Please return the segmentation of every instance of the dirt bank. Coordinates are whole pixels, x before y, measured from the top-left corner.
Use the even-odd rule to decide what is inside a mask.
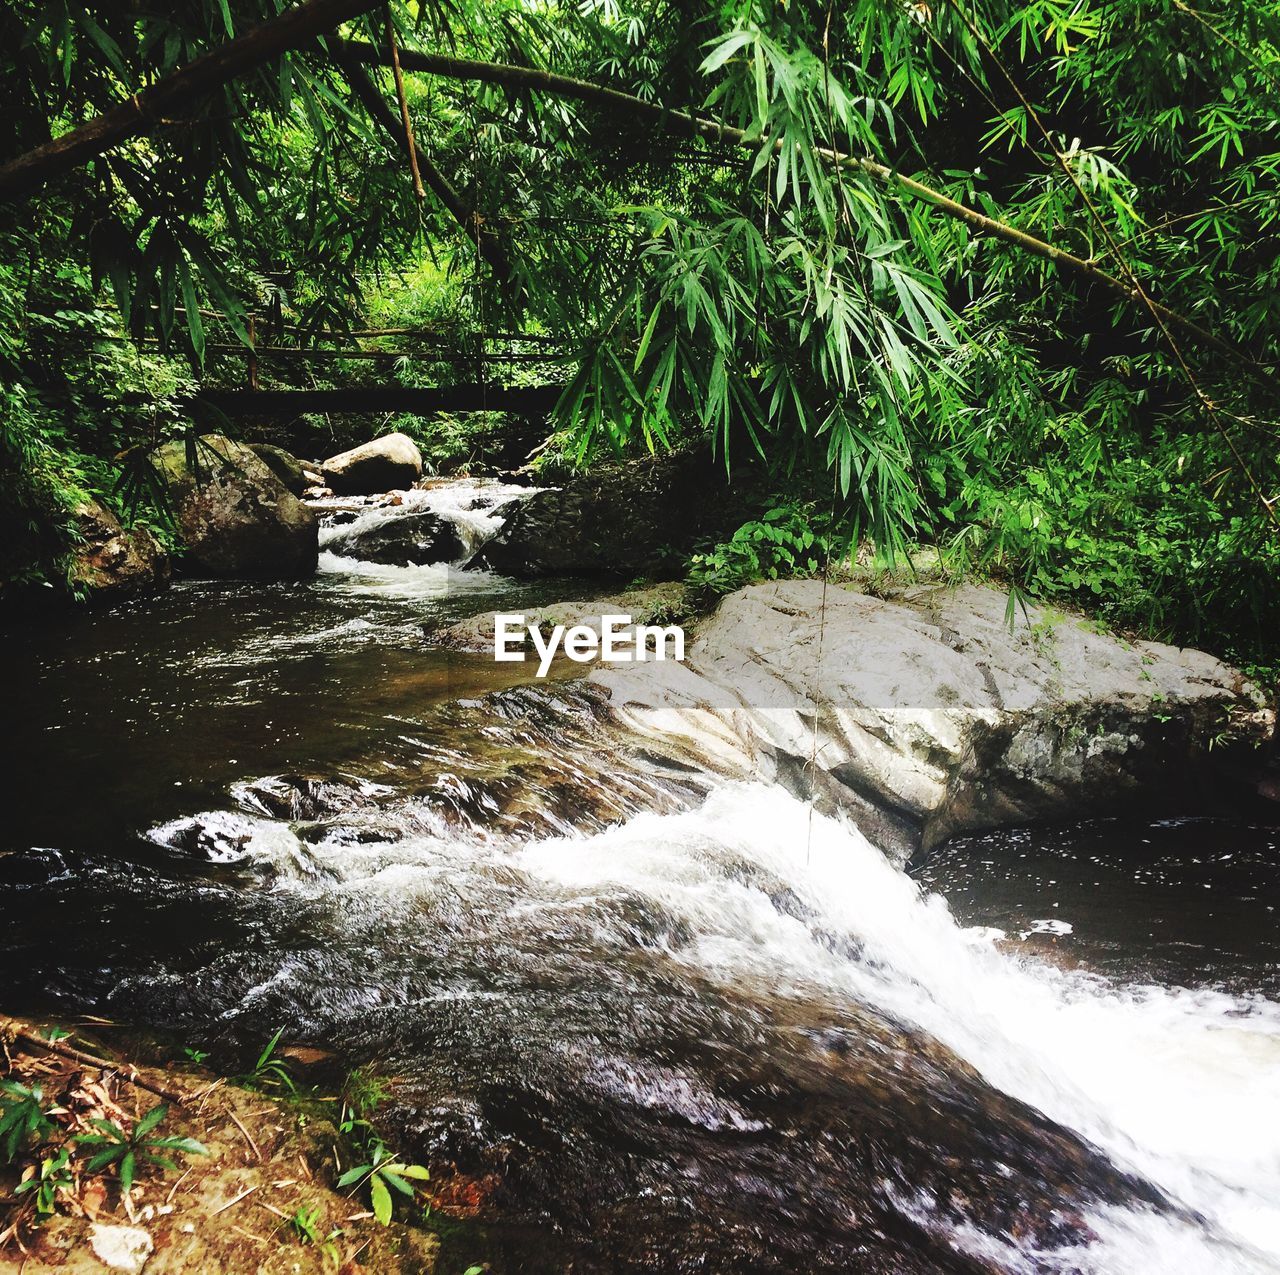
[[[413,1199],[396,1194],[394,1221],[383,1227],[371,1209],[368,1181],[336,1186],[356,1155],[352,1140],[337,1127],[349,1110],[337,1096],[264,1092],[269,1076],[255,1089],[212,1076],[194,1064],[145,1065],[123,1060],[113,1032],[88,1027],[63,1037],[49,1025],[0,1018],[0,1253],[0,1271],[36,1275],[101,1275],[105,1271],[169,1275],[378,1271],[418,1275],[435,1270],[439,1239],[427,1229],[398,1219],[422,1220],[430,1210],[457,1195],[457,1184],[412,1180]],[[112,1164],[96,1164],[118,1131],[136,1147],[133,1182],[125,1191],[122,1152]],[[12,1112],[38,1093],[26,1110],[34,1125],[15,1129]],[[43,1173],[56,1179],[43,1194],[30,1181]],[[148,1132],[145,1117],[158,1106],[165,1109]],[[97,1067],[88,1056],[112,1063]]]

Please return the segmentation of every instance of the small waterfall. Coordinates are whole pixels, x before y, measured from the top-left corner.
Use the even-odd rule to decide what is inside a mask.
[[[499,531],[511,506],[535,490],[484,479],[458,479],[384,496],[362,499],[327,498],[311,502],[320,518],[320,574],[330,585],[356,595],[376,594],[390,598],[429,600],[488,593],[504,584],[503,578],[486,571],[464,569],[484,544]]]
[[[511,507],[538,489],[501,483],[495,480],[459,479],[430,488],[423,492],[426,508],[456,527],[465,551],[460,561],[467,562],[500,530]]]
[[[977,1069],[987,1081],[1105,1150],[1117,1164],[1153,1182],[1187,1212],[1181,1217],[1104,1206],[1088,1221],[1101,1240],[1094,1255],[1022,1252],[1006,1238],[956,1231],[954,1243],[1017,1271],[1176,1272],[1181,1275],[1280,1271],[1280,1004],[1202,990],[1121,985],[999,952],[990,933],[959,928],[941,897],[926,895],[852,827],[818,815],[777,788],[731,785],[715,793],[698,811],[670,816],[642,815],[597,837],[534,843],[520,855],[524,867],[584,898],[641,897],[678,922],[661,940],[671,957],[697,975],[773,998],[825,995],[871,1006],[929,1033]],[[902,1202],[928,1218],[936,1201]]]
[[[311,503],[321,518],[320,547],[331,559],[358,560],[360,542],[376,532],[427,515],[452,529],[457,552],[439,560],[439,564],[462,566],[501,528],[508,507],[536,490],[485,479],[459,479],[440,483],[424,489],[415,489],[362,500],[329,497]]]

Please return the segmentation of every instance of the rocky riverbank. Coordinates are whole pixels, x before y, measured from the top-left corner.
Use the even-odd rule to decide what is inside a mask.
[[[1079,615],[1033,606],[1010,617],[1007,594],[990,586],[904,586],[882,597],[810,579],[754,585],[729,596],[699,628],[686,665],[649,664],[598,670],[592,676],[609,688],[616,713],[634,729],[679,738],[726,770],[784,784],[850,812],[871,839],[905,854],[963,832],[1122,809],[1157,794],[1188,800],[1214,778],[1216,762],[1235,748],[1249,750],[1271,739],[1276,713],[1243,674],[1204,652],[1119,638]]]
[[[904,856],[965,832],[1132,807],[1153,794],[1176,792],[1188,803],[1224,775],[1223,764],[1271,738],[1275,714],[1242,674],[1205,653],[1120,638],[1081,616],[1046,607],[1011,607],[1007,593],[994,587],[858,578],[828,584],[812,579],[758,584],[736,591],[700,620],[687,663],[597,669],[619,722],[726,775],[775,781],[851,815],[880,844]],[[313,570],[318,546],[391,569],[465,567],[536,579],[554,570],[618,574],[630,544],[641,562],[671,521],[669,503],[710,480],[679,456],[630,470],[631,497],[619,469],[544,490],[425,479],[432,490],[370,496],[390,482],[422,487],[420,458],[409,438],[392,434],[319,464],[327,482],[357,493],[351,508],[335,502],[332,488],[309,488],[310,504],[297,500],[263,458],[214,435],[190,453],[170,443],[157,454],[192,562],[209,573],[295,576]],[[541,605],[530,624],[597,624],[605,611],[665,624],[697,620],[694,599],[679,583],[669,583]],[[492,615],[481,615],[443,628],[427,625],[429,644],[485,652],[492,647]],[[703,521],[723,514],[720,495],[701,504]],[[120,587],[142,570],[124,554]]]
[[[668,1267],[910,1272],[1026,1266],[1138,1270],[1156,1235],[1201,1253],[1275,1196],[1252,1122],[1275,1122],[1267,1059],[1276,1020],[1256,999],[1273,989],[1273,834],[1224,820],[1187,824],[1182,858],[1162,834],[1233,752],[1267,736],[1272,720],[1240,675],[1203,655],[1127,642],[1080,617],[1034,609],[1009,623],[1003,592],[875,579],[751,585],[695,618],[678,584],[595,597],[591,580],[521,580],[468,568],[527,489],[473,480],[399,494],[318,498],[320,574],[303,584],[180,580],[168,595],[13,639],[6,662],[18,690],[8,853],[0,852],[10,1001],[78,1011],[92,1048],[137,1057],[86,1015],[167,1027],[245,1070],[276,1030],[329,1056],[336,1075],[387,1068],[394,1094],[379,1116],[390,1145],[430,1169],[433,1209],[462,1194],[478,1209],[440,1261],[454,1275],[485,1257],[499,1270],[649,1271],[658,1252]],[[343,1121],[259,1084],[235,1110],[261,1158],[227,1115],[211,1129],[171,1109],[161,1125],[258,1174],[179,1219],[158,1210],[225,1161],[201,1156],[143,1178],[131,1218],[110,1164],[79,1175],[104,1187],[108,1214],[49,1224],[82,1252],[92,1222],[150,1231],[155,1265],[207,1226],[219,1232],[187,1270],[272,1269],[304,1245],[291,1218],[313,1196],[275,1156],[318,1134],[305,1159],[331,1191],[311,1226],[323,1245],[338,1227],[374,1269],[396,1269],[358,1181],[338,1186],[355,1159],[326,1145]],[[688,662],[593,670],[568,660],[536,683],[533,665],[494,665],[484,615],[496,610],[554,627],[612,613],[689,626]],[[976,917],[968,887],[937,897],[893,863],[953,828],[1097,813],[1151,798],[1160,822],[1101,821],[1028,868],[1026,828],[948,847],[983,881]],[[124,1086],[77,1113],[135,1131],[149,1109]],[[991,881],[1001,854],[1015,865],[1004,907]],[[1158,930],[1180,963],[1144,965]],[[162,1070],[185,1087],[215,1082],[186,1067]],[[1032,934],[1051,948],[1043,964],[1024,945]],[[22,1168],[50,1158],[31,1141]],[[441,550],[436,519],[458,534]],[[1184,1132],[1168,1113],[1196,1109]]]
[[[371,498],[448,481],[424,476],[424,462],[417,446],[404,434],[392,432],[325,459],[301,459],[273,445],[240,443],[217,433],[166,443],[145,457],[171,521],[177,557],[173,564],[145,528],[122,529],[112,513],[96,503],[81,515],[81,543],[72,555],[72,577],[83,597],[104,603],[137,596],[166,584],[173,565],[186,575],[297,580],[314,572],[316,563],[315,501],[333,498]],[[532,473],[511,476],[521,484],[524,498],[512,502],[503,525],[478,554],[474,566],[513,576],[598,576],[619,579],[680,574],[694,545],[732,533],[761,499],[752,470],[744,470],[731,486],[721,466],[709,454],[687,450],[595,466],[534,487]],[[418,536],[408,562],[450,560],[437,521],[430,536]],[[397,566],[405,559],[397,544],[382,560]],[[425,559],[421,553],[434,548],[441,556]]]
[[[366,495],[411,488],[423,475],[423,461],[415,444],[403,434],[391,433],[322,461],[303,461],[278,447],[261,444],[247,445],[216,433],[165,443],[142,459],[172,527],[180,568],[185,574],[226,578],[299,579],[315,573],[318,556],[318,520],[303,494]],[[150,593],[168,583],[174,564],[145,527],[124,528],[113,513],[97,502],[87,502],[77,513],[77,544],[68,563],[71,590],[87,601],[109,603]]]

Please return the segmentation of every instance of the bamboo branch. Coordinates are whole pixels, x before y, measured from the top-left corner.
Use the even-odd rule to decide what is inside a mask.
[[[1171,0],[1175,9],[1197,21],[1220,40],[1242,56],[1269,78],[1276,87],[1280,87],[1280,76],[1275,65],[1266,63],[1255,53],[1218,26],[1202,13],[1180,0]]]
[[[162,123],[167,109],[182,108],[265,61],[375,7],[380,0],[309,0],[303,4],[210,52],[77,129],[0,167],[0,202],[30,192],[122,142]],[[535,90],[578,99],[647,119],[658,127],[743,147],[759,145],[762,139],[716,119],[654,104],[617,89],[536,68],[478,61],[405,50],[398,57],[403,68],[468,81]],[[990,217],[871,157],[860,158],[825,147],[814,147],[814,153],[825,162],[863,174],[930,205],[982,235],[1003,241],[1100,285],[1130,303],[1147,306],[1139,290],[1094,263],[1009,224]],[[1151,301],[1149,306],[1161,320],[1275,385],[1276,373],[1243,350],[1166,305]],[[334,37],[329,44],[370,65],[393,65],[391,50]]]
[[[386,37],[391,56],[391,62],[404,135],[404,145],[409,161],[415,196],[421,203],[425,198],[425,191],[419,169],[418,157],[395,35],[394,20],[389,2],[384,11]]]
[[[1115,237],[1066,156],[1054,141],[1041,116],[969,14],[961,6],[954,9],[972,37],[1003,77],[1050,150],[1105,240],[1123,279],[1148,312],[1173,353],[1176,363],[1201,409],[1220,434],[1272,525],[1280,523],[1273,505],[1221,419],[1217,406],[1204,391],[1186,359],[1178,341],[1157,305],[1129,263]]]
[[[497,275],[505,280],[513,274],[510,262],[496,236],[481,230],[478,217],[469,208],[446,177],[428,156],[419,153],[414,149],[418,180],[424,179],[432,192],[468,236]],[[333,56],[353,94],[372,118],[383,127],[393,145],[408,152],[408,135],[398,125],[394,114],[358,59],[352,56],[343,41],[328,41]]]
[[[97,117],[0,167],[0,201],[11,200],[32,192],[125,141],[150,131],[173,116],[186,116],[194,103],[263,63],[301,45],[376,7],[380,0],[310,0],[209,51]]]
[[[685,110],[663,107],[607,86],[535,68],[401,50],[402,69],[466,81],[533,90],[576,99],[641,118],[668,130],[744,147],[756,147],[766,140],[713,118]],[[816,156],[845,170],[859,172],[930,205],[982,235],[1003,241],[1103,287],[1131,303],[1148,309],[1140,290],[1094,263],[1005,222],[990,217],[871,157],[860,158],[825,147],[814,147]],[[1201,344],[1240,363],[1274,385],[1276,374],[1242,349],[1175,310],[1153,300],[1148,303],[1158,318]],[[353,56],[370,65],[387,65],[389,51],[369,43],[336,40]]]

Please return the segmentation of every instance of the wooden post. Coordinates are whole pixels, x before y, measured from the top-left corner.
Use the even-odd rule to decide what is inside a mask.
[[[249,390],[259,391],[258,359],[256,351],[256,317],[250,313],[247,324],[249,341],[247,360]]]

